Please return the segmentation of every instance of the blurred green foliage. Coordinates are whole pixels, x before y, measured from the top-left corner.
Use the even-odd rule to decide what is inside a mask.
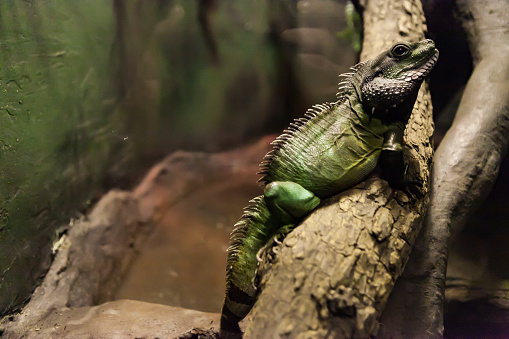
[[[362,30],[361,15],[355,10],[354,5],[349,1],[345,6],[345,17],[347,26],[344,30],[337,32],[337,36],[350,42],[353,48],[356,52],[360,52],[362,45]]]
[[[276,108],[272,106],[276,93],[277,77],[274,47],[268,39],[267,1],[219,1],[216,8],[207,13],[210,34],[217,49],[217,60],[212,56],[205,39],[205,33],[197,20],[198,10],[196,1],[165,1],[163,5],[145,4],[142,11],[134,2],[124,6],[120,28],[120,42],[116,52],[121,61],[119,79],[125,91],[121,100],[128,123],[128,135],[133,138],[137,156],[143,158],[157,158],[176,148],[195,149],[213,151],[237,144],[249,136],[260,135],[264,125]]]

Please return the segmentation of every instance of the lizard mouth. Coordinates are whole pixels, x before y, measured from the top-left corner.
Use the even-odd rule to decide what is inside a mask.
[[[397,79],[402,80],[408,82],[413,82],[418,81],[428,75],[435,65],[438,59],[439,53],[436,47],[433,51],[433,55],[421,66],[417,68],[406,71]]]

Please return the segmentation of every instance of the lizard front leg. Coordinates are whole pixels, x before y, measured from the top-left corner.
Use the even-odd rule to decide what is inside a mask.
[[[222,311],[220,338],[241,338],[241,333],[238,322],[246,316],[252,307],[256,299],[256,289],[253,283],[258,265],[257,256],[258,251],[268,243],[276,236],[290,231],[299,218],[312,211],[320,203],[320,199],[300,185],[292,182],[272,182],[266,186],[264,195],[252,200],[253,205],[248,206],[245,214],[237,224],[235,229],[232,233],[232,238],[229,250],[227,269],[227,283],[225,300]]]
[[[384,135],[384,140],[380,157],[379,163],[382,170],[382,176],[389,182],[390,186],[404,191],[413,196],[418,196],[422,195],[418,183],[410,181],[406,176],[407,166],[404,161],[403,153],[404,147],[404,140],[403,138],[405,125],[400,122],[389,125],[388,131]]]
[[[295,220],[302,217],[310,212],[317,207],[320,202],[319,198],[315,196],[312,192],[306,189],[299,184],[292,182],[280,181],[276,181],[268,184],[265,188],[264,195],[267,206],[270,212],[275,216],[281,218],[282,225],[295,222]]]
[[[265,189],[264,195],[267,206],[271,213],[280,219],[281,226],[273,236],[259,251],[257,255],[257,260],[262,261],[260,254],[267,251],[269,249],[273,249],[276,245],[281,244],[282,240],[295,228],[297,220],[314,210],[320,204],[320,199],[311,192],[295,182],[286,182],[276,181],[267,185]]]
[[[257,255],[258,262],[260,259],[260,252],[264,252],[269,248],[273,248],[276,244],[280,244],[287,234],[291,232],[294,228],[298,219],[309,213],[319,205],[320,199],[310,191],[304,188],[299,184],[292,182],[275,181],[267,185],[264,192],[265,201],[270,212],[279,220],[280,226],[269,241],[262,247]]]

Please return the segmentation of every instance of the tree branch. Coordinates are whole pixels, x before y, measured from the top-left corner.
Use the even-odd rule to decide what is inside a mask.
[[[264,259],[259,270],[261,274],[261,292],[253,309],[251,319],[247,325],[245,337],[257,338],[278,336],[291,337],[367,337],[377,332],[378,319],[396,280],[402,271],[420,227],[426,206],[426,198],[411,202],[404,193],[392,190],[386,182],[376,177],[372,177],[365,182],[332,198],[321,208],[310,215],[301,225],[288,235],[281,246],[277,246],[264,253]],[[362,59],[369,59],[398,40],[417,41],[424,38],[425,24],[420,1],[391,1],[372,0],[361,3],[364,7],[365,36]],[[406,157],[410,164],[409,172],[411,176],[422,183],[424,193],[427,189],[432,151],[430,140],[433,130],[430,97],[424,85],[420,92],[405,134],[405,140],[408,146]]]

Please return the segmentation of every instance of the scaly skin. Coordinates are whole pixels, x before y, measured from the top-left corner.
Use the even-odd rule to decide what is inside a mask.
[[[403,132],[420,86],[433,67],[438,57],[438,52],[430,39],[415,43],[398,43],[374,59],[352,67],[352,73],[345,74],[339,85],[338,101],[315,106],[302,118],[297,120],[280,136],[273,143],[274,149],[266,155],[261,165],[262,182],[266,185],[264,195],[253,199],[233,231],[228,256],[225,300],[222,311],[220,337],[225,338],[240,338],[242,334],[237,323],[248,314],[256,299],[256,288],[253,281],[256,273],[258,251],[285,226],[296,224],[301,218],[316,208],[322,199],[338,193],[359,183],[374,170],[381,155],[393,172],[388,178],[392,185],[405,188],[402,152],[403,148]]]

